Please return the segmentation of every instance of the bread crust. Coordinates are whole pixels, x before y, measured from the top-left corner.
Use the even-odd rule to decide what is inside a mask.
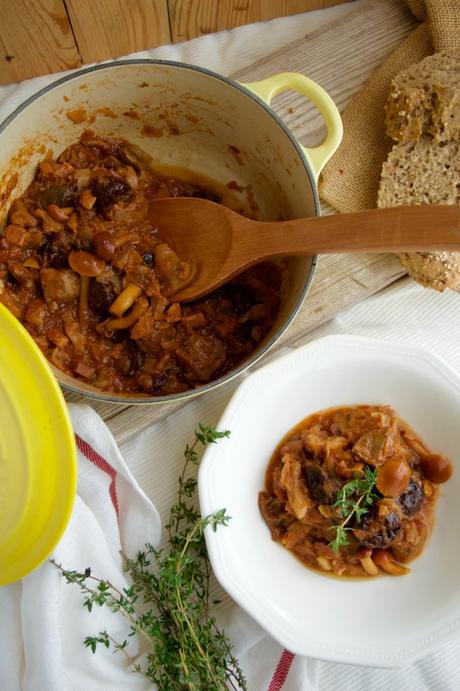
[[[460,204],[460,143],[452,141],[442,145],[424,134],[418,141],[395,144],[383,166],[377,202],[378,207],[392,207],[408,204]],[[425,287],[429,287],[441,292],[448,288],[460,292],[460,253],[444,252],[430,253],[401,253],[399,257],[413,279]]]
[[[452,54],[438,53],[432,55],[402,71],[393,79],[390,95],[386,108],[385,126],[388,135],[396,141],[403,143],[419,140],[424,134],[429,134],[438,142],[460,139],[460,50]]]

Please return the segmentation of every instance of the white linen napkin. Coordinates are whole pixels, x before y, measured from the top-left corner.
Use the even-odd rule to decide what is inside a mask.
[[[66,583],[49,559],[19,583],[0,588],[0,649],[3,655],[0,670],[0,691],[141,691],[152,687],[141,675],[132,672],[122,654],[114,654],[100,646],[95,655],[83,644],[85,637],[106,630],[118,641],[123,641],[129,632],[126,620],[104,608],[94,608],[90,614],[83,607],[83,597],[77,585]],[[79,472],[77,496],[69,524],[62,539],[51,557],[66,569],[83,571],[90,566],[93,575],[110,581],[119,589],[128,585],[122,570],[120,549],[128,556],[134,556],[148,542],[159,546],[161,532],[159,514],[130,473],[110,432],[96,412],[85,403],[69,405],[77,443]],[[272,691],[281,689],[289,673],[290,682],[284,686],[285,691],[303,688],[301,679],[305,679],[303,660],[297,660],[270,638],[243,612],[234,606],[220,613],[219,619],[235,640],[235,650],[245,668],[251,689],[268,688]],[[150,470],[152,477],[161,473],[164,460],[161,454],[156,459],[150,454]],[[137,641],[130,638],[129,655],[134,658],[138,654]],[[254,658],[255,649],[262,654]]]
[[[66,583],[54,565],[49,560],[17,584],[0,588],[0,648],[2,655],[0,666],[0,691],[98,691],[112,689],[140,691],[149,687],[142,676],[133,674],[127,666],[125,656],[115,655],[101,647],[94,656],[83,644],[84,638],[107,628],[118,640],[124,640],[129,630],[123,618],[97,607],[90,613],[82,607],[83,598],[77,585]],[[87,404],[70,404],[70,410],[77,441],[79,474],[78,492],[70,522],[52,557],[66,569],[81,571],[90,566],[94,575],[110,580],[117,588],[128,585],[122,570],[120,550],[132,557],[148,542],[158,544],[160,537],[160,521],[158,513],[131,475],[109,431],[98,415]],[[136,643],[133,639],[130,655],[136,655]]]

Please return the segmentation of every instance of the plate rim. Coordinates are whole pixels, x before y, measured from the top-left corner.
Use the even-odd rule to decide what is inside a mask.
[[[433,650],[434,644],[438,645],[451,639],[454,631],[460,629],[460,615],[421,637],[415,632],[411,639],[403,649],[393,646],[371,650],[360,646],[348,647],[307,642],[304,646],[288,627],[281,627],[279,620],[264,611],[262,604],[241,587],[241,582],[234,579],[219,547],[219,533],[206,529],[205,534],[207,548],[212,567],[218,581],[235,602],[239,605],[272,636],[282,645],[295,654],[312,657],[328,661],[349,664],[357,664],[368,667],[400,667],[406,665]],[[460,374],[440,356],[423,347],[390,339],[383,341],[370,337],[341,334],[332,334],[324,336],[299,347],[267,364],[248,376],[239,386],[232,396],[216,426],[220,429],[228,429],[247,393],[270,372],[304,359],[315,351],[320,354],[339,347],[364,349],[381,353],[384,346],[386,353],[391,352],[398,355],[411,355],[434,368],[460,397]],[[211,485],[208,481],[214,456],[219,453],[218,445],[207,447],[200,465],[198,480],[200,507],[203,516],[212,512]]]

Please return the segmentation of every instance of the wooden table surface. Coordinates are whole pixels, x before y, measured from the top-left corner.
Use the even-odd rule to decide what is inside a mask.
[[[343,19],[326,25],[233,76],[239,81],[253,81],[281,71],[300,71],[318,82],[331,94],[341,111],[359,90],[371,74],[414,28],[415,20],[401,0],[370,0],[367,4],[353,10]],[[404,270],[394,255],[324,255],[319,259],[312,287],[298,316],[271,352],[275,352],[282,347],[299,345],[308,332],[333,317],[343,309],[375,293],[404,276]],[[87,399],[106,422],[119,443],[147,426],[168,416],[188,402],[147,406],[129,406],[103,403]],[[302,142],[310,146],[319,143],[324,134],[319,113],[302,97],[292,91],[277,96],[272,105]],[[82,400],[74,394],[65,394],[68,401]],[[323,205],[322,213],[334,213],[330,207]]]
[[[106,60],[170,43],[178,43],[199,36],[251,23],[344,3],[351,0],[226,0],[0,0],[0,85],[19,81],[41,75],[74,68],[80,65]]]

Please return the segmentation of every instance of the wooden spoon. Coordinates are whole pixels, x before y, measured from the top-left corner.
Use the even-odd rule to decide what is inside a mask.
[[[219,204],[195,198],[167,198],[150,202],[149,218],[158,228],[162,237],[177,253],[182,260],[194,263],[196,269],[189,284],[180,287],[174,297],[175,301],[185,302],[205,295],[244,270],[262,260],[287,255],[307,255],[323,253],[372,253],[405,251],[460,250],[460,207],[444,205],[424,205],[368,210],[357,213],[309,218],[276,222],[261,222],[250,220]]]

